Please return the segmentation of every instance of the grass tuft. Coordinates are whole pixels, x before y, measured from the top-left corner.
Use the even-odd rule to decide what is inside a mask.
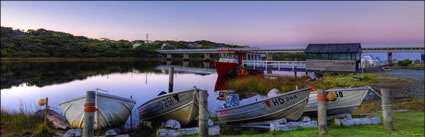
[[[332,75],[324,74],[322,80],[311,81],[307,83],[306,81],[309,77],[300,77],[296,78],[292,77],[278,77],[275,79],[270,79],[263,77],[265,76],[257,75],[244,77],[240,77],[226,81],[226,87],[234,90],[242,96],[247,95],[254,93],[257,93],[262,95],[266,95],[271,89],[275,88],[279,89],[282,93],[295,90],[297,85],[299,89],[306,87],[307,84],[310,85],[316,89],[327,89],[331,88],[352,87],[357,87],[372,86],[373,83],[387,81],[387,76],[381,74],[371,73],[366,74],[356,74],[336,75]],[[357,81],[352,79],[352,77],[357,77],[363,80]]]

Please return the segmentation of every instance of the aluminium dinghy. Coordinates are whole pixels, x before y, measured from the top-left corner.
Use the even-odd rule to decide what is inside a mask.
[[[228,123],[241,123],[262,121],[278,119],[283,117],[290,120],[296,120],[300,118],[303,113],[308,100],[309,95],[312,90],[308,88],[298,90],[285,93],[272,97],[264,99],[259,100],[248,104],[236,106],[232,106],[228,108],[217,110],[218,114],[218,118],[221,122]]]
[[[359,107],[363,100],[366,96],[370,88],[366,87],[361,87],[363,88],[335,88],[326,90],[326,91],[331,92],[335,92],[336,96],[336,100],[334,101],[328,101],[328,104],[327,115],[334,115],[347,113],[351,114],[353,112]],[[310,95],[308,103],[304,111],[305,115],[309,115],[313,116],[317,115],[317,93],[315,92],[311,92]]]
[[[99,124],[101,128],[113,127],[125,124],[129,116],[132,109],[136,103],[134,100],[108,94],[97,92],[97,110],[99,111],[95,112],[100,114],[95,114],[94,123],[94,127],[97,128],[97,120],[99,115]],[[64,113],[65,116],[72,128],[83,128],[84,108],[85,101],[87,96],[82,96],[80,97],[74,98],[63,102],[59,104],[60,107]]]
[[[186,125],[198,116],[198,92],[200,89],[193,88],[185,91],[169,93],[170,94],[164,94],[150,100],[138,107],[139,115],[139,119],[143,121],[157,122],[161,122],[172,119],[179,121],[182,125]]]

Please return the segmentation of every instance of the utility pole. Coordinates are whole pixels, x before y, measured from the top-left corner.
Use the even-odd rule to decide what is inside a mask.
[[[148,33],[146,33],[146,40],[145,44],[146,42],[146,47],[148,47],[148,42],[149,44],[148,37]]]

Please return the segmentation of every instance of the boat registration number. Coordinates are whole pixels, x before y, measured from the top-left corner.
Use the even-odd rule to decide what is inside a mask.
[[[336,97],[341,97],[342,99],[343,95],[342,91],[338,91],[337,93],[336,91]]]
[[[166,97],[168,98],[165,98],[159,101],[154,104],[153,111],[157,111],[173,105],[176,103],[171,97]]]
[[[290,101],[297,98],[297,97],[296,93],[295,95],[288,96],[281,98],[276,98],[272,100],[272,103],[275,105],[273,106],[283,105],[285,102]]]

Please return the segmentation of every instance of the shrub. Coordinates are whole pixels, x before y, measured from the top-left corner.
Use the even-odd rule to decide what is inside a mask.
[[[398,65],[401,66],[407,66],[412,63],[412,61],[408,59],[404,59],[406,60],[402,60],[398,62]]]

